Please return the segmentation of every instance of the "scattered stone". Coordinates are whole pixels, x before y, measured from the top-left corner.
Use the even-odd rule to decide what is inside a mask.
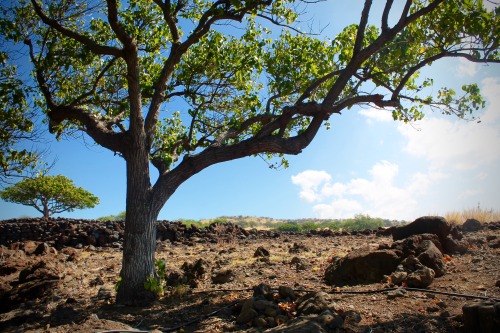
[[[253,257],[268,257],[270,256],[270,252],[268,250],[261,246],[259,246],[254,253]]]
[[[294,243],[292,247],[289,249],[289,253],[293,253],[296,254],[304,252],[307,252],[311,250],[306,246],[302,244]]]
[[[255,287],[254,290],[253,297],[263,299],[272,300],[274,299],[271,286],[263,283]]]
[[[204,276],[208,269],[208,263],[202,259],[198,259],[195,263],[191,264],[186,262],[185,261],[181,267],[182,273],[178,272],[173,272],[167,275],[166,284],[169,286],[188,285],[192,288],[196,288],[199,282]]]
[[[297,298],[296,297],[294,290],[290,287],[286,286],[279,286],[278,291],[279,297],[282,299],[290,299],[288,300],[293,301]]]
[[[290,264],[295,266],[296,270],[299,271],[307,270],[309,267],[309,265],[302,259],[298,257],[293,257],[290,262]]]
[[[407,291],[406,290],[402,288],[398,288],[398,289],[393,290],[387,293],[387,299],[392,300],[398,298],[405,297],[407,293]]]
[[[233,270],[229,269],[224,269],[226,270],[221,270],[214,273],[211,278],[213,284],[222,284],[230,282],[234,280],[235,274]]]
[[[253,309],[253,305],[254,299],[252,298],[246,299],[248,300],[243,301],[241,311],[236,320],[237,325],[238,324],[244,324],[250,322],[255,318],[259,315],[258,314],[257,311]]]

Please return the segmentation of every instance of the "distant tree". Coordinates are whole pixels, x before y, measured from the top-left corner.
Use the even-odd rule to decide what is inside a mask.
[[[40,176],[33,178],[26,178],[14,185],[0,191],[0,196],[3,200],[33,207],[43,214],[44,218],[47,218],[54,214],[77,209],[92,208],[99,203],[99,199],[91,193],[80,187],[76,187],[72,181],[65,176],[60,175],[56,176]]]
[[[499,62],[499,13],[485,9],[481,0],[386,0],[377,19],[370,0],[365,0],[358,22],[347,26],[341,33],[326,41],[297,32],[291,25],[298,16],[297,0],[140,0],[134,1],[14,0],[2,2],[0,14],[0,35],[28,54],[31,61],[35,83],[40,93],[37,104],[48,118],[49,131],[59,136],[81,130],[97,143],[125,159],[127,181],[125,230],[121,280],[116,299],[120,304],[136,304],[150,302],[156,296],[144,289],[144,282],[155,273],[156,220],[162,208],[180,186],[192,176],[213,165],[249,156],[282,157],[286,154],[298,154],[309,145],[330,117],[357,105],[367,105],[391,110],[395,120],[410,121],[422,118],[426,107],[463,117],[485,105],[476,84],[463,85],[463,95],[446,88],[432,90],[432,78],[417,78],[422,68],[447,57],[461,58],[480,63]],[[285,28],[281,34],[268,34],[269,22]],[[150,166],[157,168],[158,178],[151,180]],[[332,20],[343,12],[332,10]]]

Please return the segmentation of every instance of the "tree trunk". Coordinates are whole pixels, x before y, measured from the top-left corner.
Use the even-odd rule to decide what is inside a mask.
[[[48,205],[47,199],[43,198],[45,199],[42,199],[43,211],[44,219],[48,219],[50,216],[50,211]]]
[[[155,261],[154,257],[156,244],[156,220],[159,212],[153,210],[151,202],[151,187],[149,179],[149,161],[146,153],[143,148],[126,157],[127,165],[127,184],[126,215],[123,250],[122,269],[120,275],[121,279],[116,298],[117,303],[125,305],[146,305],[155,299],[157,295],[144,289],[144,284],[149,276],[155,274]]]

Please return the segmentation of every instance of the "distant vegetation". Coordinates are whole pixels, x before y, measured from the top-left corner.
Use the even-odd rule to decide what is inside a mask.
[[[355,231],[369,229],[375,229],[381,227],[387,227],[407,223],[407,221],[402,221],[390,220],[379,218],[373,218],[367,215],[360,214],[350,219],[285,219],[281,220],[262,217],[238,216],[227,216],[204,220],[179,220],[183,223],[188,226],[194,225],[200,228],[207,226],[213,223],[233,223],[243,228],[252,228],[273,230],[280,231],[285,231],[306,232],[311,230],[328,228],[334,230],[340,230]]]
[[[122,212],[116,215],[113,215],[105,216],[97,218],[97,220],[102,221],[114,221],[125,220],[126,215],[126,211],[122,211]]]
[[[249,229],[254,228],[280,231],[307,232],[311,230],[328,228],[332,230],[358,231],[369,229],[376,229],[380,227],[388,227],[406,224],[412,221],[398,220],[393,220],[371,217],[369,215],[359,214],[352,218],[346,219],[318,219],[314,218],[298,219],[275,219],[266,217],[244,216],[224,216],[211,219],[196,220],[192,219],[182,219],[178,220],[188,227],[195,226],[199,228],[203,228],[215,223],[233,223],[243,228]],[[466,220],[470,218],[474,218],[482,222],[500,221],[500,211],[486,210],[479,207],[462,211],[450,212],[443,215],[450,223],[461,224]],[[98,218],[98,220],[104,221],[109,220],[125,220],[125,211],[115,215],[111,215]],[[429,214],[432,215],[440,215],[438,214]]]
[[[500,221],[500,211],[496,211],[492,209],[486,209],[482,208],[478,205],[477,207],[461,211],[449,212],[444,215],[447,221],[457,224],[462,224],[468,219],[475,219],[483,223],[488,222],[496,222]]]

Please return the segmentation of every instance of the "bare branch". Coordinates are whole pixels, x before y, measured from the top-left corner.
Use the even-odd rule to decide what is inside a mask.
[[[97,54],[106,55],[111,55],[117,57],[122,57],[122,51],[121,49],[104,45],[100,45],[90,38],[86,36],[82,35],[63,26],[56,20],[50,18],[45,14],[40,6],[36,0],[30,0],[33,6],[36,13],[44,23],[53,28],[65,36],[69,38],[73,39],[86,46],[93,52]]]
[[[384,34],[388,29],[388,18],[391,8],[392,8],[393,0],[387,0],[384,9],[382,17],[382,25],[381,23],[382,29],[382,34]]]
[[[372,0],[365,0],[365,2],[357,32],[356,38],[354,46],[353,53],[354,55],[358,53],[361,49],[362,47],[365,34],[365,30],[368,20],[370,9],[372,4]]]

